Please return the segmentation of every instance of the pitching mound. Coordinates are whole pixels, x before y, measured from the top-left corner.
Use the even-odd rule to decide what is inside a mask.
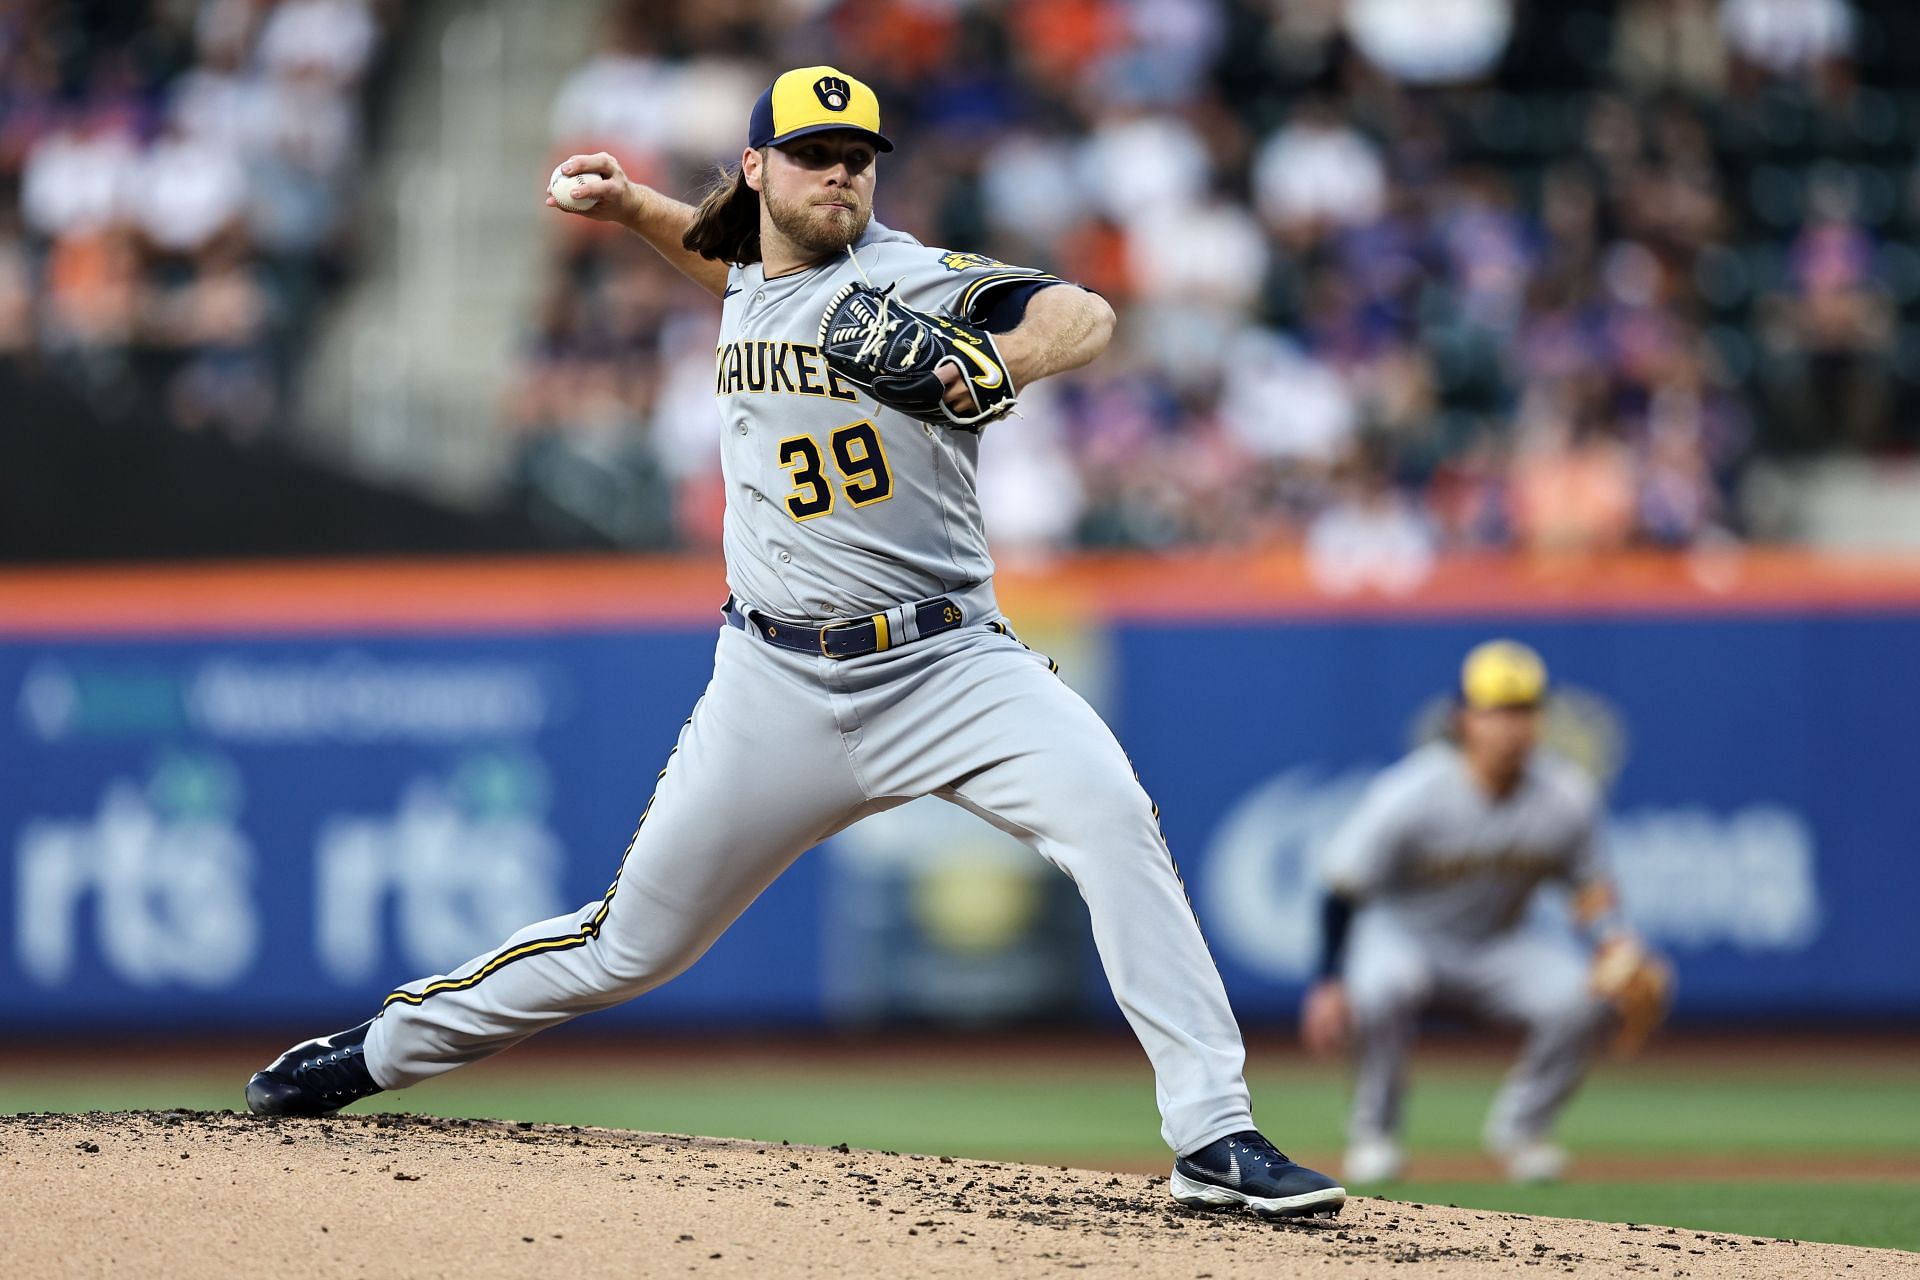
[[[12,1276],[135,1274],[150,1278],[255,1275],[322,1277],[730,1274],[764,1276],[869,1274],[1039,1276],[1075,1270],[1189,1278],[1254,1274],[1385,1276],[1417,1263],[1423,1276],[1659,1274],[1664,1277],[1920,1276],[1920,1258],[1898,1252],[1510,1215],[1364,1199],[1350,1202],[1338,1220],[1290,1225],[1183,1209],[1168,1200],[1163,1177],[577,1128],[381,1115],[280,1122],[224,1113],[170,1112],[0,1116],[0,1234]]]

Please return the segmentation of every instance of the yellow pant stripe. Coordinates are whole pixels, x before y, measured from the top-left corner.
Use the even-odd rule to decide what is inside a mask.
[[[592,918],[572,933],[527,942],[498,953],[473,973],[457,979],[445,979],[431,983],[419,991],[397,990],[388,995],[382,1003],[382,1011],[396,1004],[419,1005],[430,996],[469,989],[509,964],[529,956],[574,949],[598,937],[618,890],[620,876],[657,798],[657,791],[640,815],[612,882]],[[656,780],[663,780],[669,769],[663,767]],[[677,746],[669,753],[668,766],[678,750]]]
[[[1002,623],[995,621],[987,625],[998,634],[1014,639],[1030,652],[1042,657],[1046,662],[1050,673],[1058,675],[1060,670],[1059,666],[1052,658],[1033,649]]]

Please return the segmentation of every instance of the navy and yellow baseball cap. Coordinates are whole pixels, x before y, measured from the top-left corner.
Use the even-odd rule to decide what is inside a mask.
[[[1529,646],[1510,640],[1493,640],[1475,647],[1467,656],[1461,669],[1460,696],[1462,704],[1472,709],[1488,709],[1536,706],[1544,700],[1548,685],[1547,669],[1540,655]]]
[[[832,66],[818,65],[790,70],[780,75],[758,99],[750,117],[748,145],[756,150],[810,134],[849,128],[868,137],[879,151],[893,151],[893,144],[880,131],[878,97],[869,86]]]

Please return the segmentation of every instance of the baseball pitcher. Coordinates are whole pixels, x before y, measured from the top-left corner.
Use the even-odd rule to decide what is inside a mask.
[[[1482,1137],[1516,1181],[1558,1178],[1567,1157],[1552,1141],[1553,1123],[1582,1078],[1610,1024],[1621,1052],[1635,1050],[1663,1014],[1671,979],[1664,963],[1648,953],[1622,919],[1600,853],[1601,800],[1593,782],[1571,762],[1537,747],[1548,673],[1535,651],[1511,641],[1493,641],[1474,649],[1464,663],[1451,735],[1422,747],[1380,774],[1326,851],[1321,976],[1302,1008],[1302,1036],[1315,1052],[1331,1053],[1351,1043],[1358,1063],[1344,1175],[1353,1184],[1390,1179],[1401,1173],[1400,1122],[1405,1065],[1419,1013],[1435,1004],[1524,1027],[1525,1047],[1494,1101]],[[1527,921],[1535,891],[1549,881],[1573,888],[1576,918],[1592,939],[1591,947]]]
[[[1329,1178],[1291,1162],[1254,1128],[1237,1025],[1146,795],[1107,725],[1014,632],[998,608],[975,480],[980,430],[1007,415],[1022,387],[1096,358],[1115,322],[1105,301],[1044,272],[924,245],[872,219],[880,156],[891,150],[871,88],[831,66],[783,73],[753,106],[741,161],[696,209],[630,181],[610,154],[575,156],[561,167],[567,206],[633,230],[720,302],[713,382],[721,434],[728,586],[711,681],[686,723],[606,894],[573,914],[532,924],[454,971],[402,985],[367,1024],[292,1048],[247,1084],[248,1107],[258,1114],[321,1114],[381,1090],[401,1089],[507,1048],[546,1027],[638,996],[687,969],[774,878],[807,849],[865,816],[929,794],[966,808],[1014,835],[1073,878],[1084,898],[1112,991],[1155,1068],[1163,1137],[1177,1155],[1170,1192],[1185,1204],[1241,1206],[1273,1216],[1336,1213],[1346,1193]]]

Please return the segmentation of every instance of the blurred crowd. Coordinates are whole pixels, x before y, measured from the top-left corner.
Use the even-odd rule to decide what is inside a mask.
[[[1886,0],[613,0],[597,53],[566,80],[551,107],[554,156],[606,147],[639,178],[689,198],[739,153],[747,106],[780,68],[831,61],[874,83],[898,150],[882,160],[878,216],[929,241],[1054,270],[1107,295],[1123,318],[1114,348],[1086,371],[1038,385],[984,438],[983,496],[996,546],[1013,557],[1071,548],[1304,545],[1329,586],[1412,583],[1441,550],[1492,546],[1581,551],[1722,541],[1754,534],[1740,485],[1752,459],[1777,453],[1910,449],[1920,404],[1920,6]],[[55,372],[100,401],[155,405],[178,425],[255,439],[282,421],[306,326],[352,262],[354,211],[381,62],[409,8],[398,0],[0,0],[0,358]],[[710,389],[715,308],[631,235],[557,213],[546,218],[551,260],[503,410],[514,492],[562,541],[712,546],[722,510]]]
[[[1756,451],[1900,448],[1919,368],[1920,258],[1900,238],[1912,225],[1920,111],[1904,8],[1838,0],[1629,0],[1546,4],[1496,0],[863,0],[770,4],[731,0],[633,0],[613,8],[600,52],[566,82],[552,109],[555,154],[608,148],[639,178],[689,198],[740,149],[746,107],[779,68],[830,61],[874,83],[897,151],[882,159],[877,216],[928,241],[1052,269],[1105,294],[1123,318],[1114,348],[1086,371],[1034,387],[983,443],[983,497],[996,547],[1015,556],[1075,547],[1303,544],[1329,587],[1412,583],[1440,549],[1497,546],[1583,551],[1742,537],[1738,480]],[[649,535],[695,545],[718,538],[720,502],[710,381],[715,309],[628,235],[555,215],[552,271],[506,411],[527,493],[563,513],[570,495],[624,488],[634,505],[669,513]]]
[[[256,438],[285,418],[287,390],[304,328],[348,259],[352,198],[364,151],[366,86],[386,40],[398,0],[0,0],[0,360],[22,362],[66,378],[103,406],[145,403],[182,428],[220,430],[242,439]]]

